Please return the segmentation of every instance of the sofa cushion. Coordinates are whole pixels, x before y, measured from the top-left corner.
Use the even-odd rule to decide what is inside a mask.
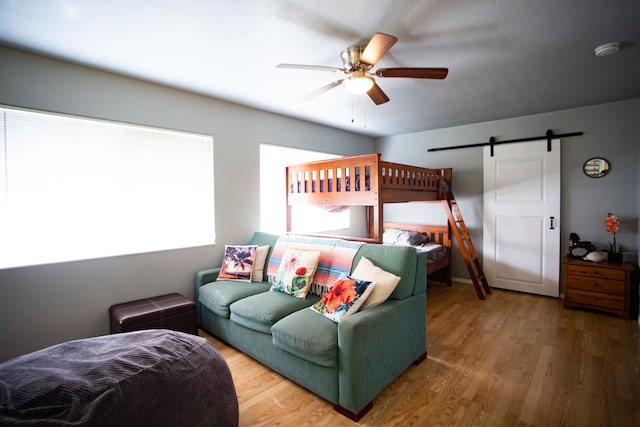
[[[286,316],[274,324],[271,329],[273,344],[279,348],[315,364],[327,367],[336,367],[338,356],[338,324],[308,309],[303,309]]]
[[[258,246],[258,251],[256,255],[256,264],[259,260],[258,258],[261,254],[261,247],[268,246],[263,268],[262,277],[255,273],[256,268],[254,268],[254,272],[252,275],[252,280],[257,282],[268,281],[267,274],[267,265],[276,243],[280,237],[280,235],[257,231],[252,236],[248,244]]]
[[[276,292],[267,292],[250,296],[237,301],[230,305],[230,309],[231,313],[230,318],[233,322],[253,330],[264,333],[270,334],[272,325],[282,318],[294,312],[308,307],[316,302],[320,298],[311,296],[307,299],[300,299],[287,294]]]
[[[215,314],[224,318],[230,318],[230,313],[229,306],[235,302],[243,298],[268,291],[270,286],[267,282],[259,282],[217,281],[200,286],[198,299],[201,304]]]

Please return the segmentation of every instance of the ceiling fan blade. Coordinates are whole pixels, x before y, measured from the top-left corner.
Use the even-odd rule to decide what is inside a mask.
[[[393,77],[416,78],[445,79],[448,74],[448,68],[388,68],[386,69],[380,69],[376,71],[376,76],[381,77]]]
[[[390,100],[387,96],[378,85],[374,82],[373,86],[367,93],[373,102],[377,105],[379,105],[387,102]]]
[[[305,96],[300,100],[304,101],[309,101],[326,92],[332,89],[337,86],[341,85],[344,79],[340,79],[342,80],[337,80],[326,85],[312,92]]]
[[[340,68],[327,66],[314,65],[296,64],[291,64],[284,63],[276,65],[276,68],[295,69],[302,69],[320,71],[324,71],[337,72],[344,73],[344,70]]]
[[[371,39],[364,50],[360,57],[360,62],[367,65],[373,65],[378,62],[391,47],[399,40],[396,37],[383,33],[376,32]]]

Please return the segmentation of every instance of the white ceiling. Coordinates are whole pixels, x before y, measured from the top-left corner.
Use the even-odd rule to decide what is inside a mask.
[[[421,0],[415,1],[359,0],[0,0],[0,44],[31,51],[323,124],[373,136],[393,135],[571,108],[640,97],[640,0]],[[299,98],[336,79],[335,73],[274,68],[281,62],[341,67],[340,52],[352,44],[366,43],[376,31],[396,35],[399,40],[375,67],[449,67],[449,76],[444,80],[376,78],[391,101],[377,107],[367,96],[352,96],[339,86],[307,103]],[[596,57],[593,49],[602,43],[622,42],[622,50],[615,56]]]

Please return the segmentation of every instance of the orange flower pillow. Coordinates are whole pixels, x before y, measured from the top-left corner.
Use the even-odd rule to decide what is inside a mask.
[[[374,288],[375,283],[354,278],[342,273],[337,280],[325,294],[321,297],[320,301],[309,308],[338,323],[343,319],[357,312]]]

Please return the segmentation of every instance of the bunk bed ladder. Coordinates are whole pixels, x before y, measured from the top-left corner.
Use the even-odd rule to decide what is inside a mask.
[[[468,230],[465,224],[461,213],[454,197],[451,197],[451,199],[442,201],[444,207],[447,214],[450,226],[455,236],[462,255],[470,275],[478,297],[479,299],[484,300],[485,298],[484,292],[491,295],[491,291],[472,241]]]

